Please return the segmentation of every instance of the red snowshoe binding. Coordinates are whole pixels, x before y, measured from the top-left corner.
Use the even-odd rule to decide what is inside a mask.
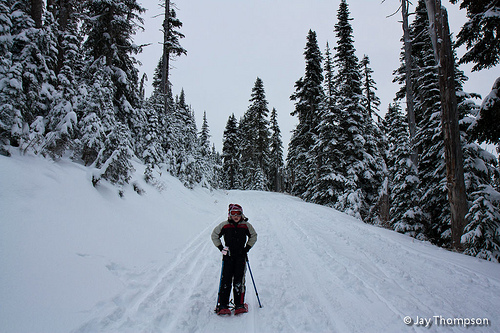
[[[235,315],[241,314],[243,313],[247,313],[248,311],[248,305],[249,304],[245,303],[244,304],[237,307],[236,306],[234,311]]]
[[[221,307],[223,308],[217,308],[216,311],[217,315],[231,315],[231,313],[230,309],[226,307]]]

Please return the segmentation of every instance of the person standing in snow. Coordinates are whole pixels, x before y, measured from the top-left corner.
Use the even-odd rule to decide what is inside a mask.
[[[245,278],[247,253],[257,241],[257,234],[252,225],[248,222],[248,218],[243,215],[243,210],[241,206],[237,204],[229,204],[228,220],[221,223],[214,228],[211,237],[214,244],[223,254],[223,263],[218,302],[216,309],[217,314],[221,315],[230,314],[229,305],[229,301],[231,289],[231,284],[233,287],[233,293],[235,309],[235,314],[248,312],[244,302],[245,290]],[[224,247],[221,241],[222,236],[224,239]]]

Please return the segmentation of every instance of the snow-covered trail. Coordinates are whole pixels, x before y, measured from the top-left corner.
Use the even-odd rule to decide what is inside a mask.
[[[118,332],[224,332],[228,331],[249,332],[387,332],[418,331],[421,327],[404,325],[403,318],[408,315],[413,319],[437,316],[444,318],[489,318],[492,326],[478,328],[483,332],[495,331],[499,320],[500,271],[496,265],[445,251],[392,232],[364,224],[331,209],[303,202],[293,197],[273,193],[230,191],[227,201],[240,203],[258,233],[258,242],[250,254],[250,262],[263,308],[259,308],[249,273],[247,272],[247,301],[250,306],[250,313],[237,317],[219,317],[213,314],[220,273],[220,255],[210,242],[210,233],[224,215],[210,223],[180,251],[175,260],[139,273],[119,272],[127,290],[110,301],[97,306],[93,316],[75,332],[113,331]],[[447,326],[434,324],[429,331],[466,331],[462,325]]]
[[[187,189],[176,179],[167,175],[162,175],[154,188],[143,181],[143,165],[135,164],[137,171],[131,182],[146,191],[140,196],[129,185],[123,198],[118,197],[116,187],[102,184],[95,189],[91,184],[91,170],[67,160],[57,162],[30,156],[0,157],[0,333],[31,332],[306,332],[466,332],[500,332],[500,265],[444,250],[391,231],[368,225],[332,209],[308,203],[287,195],[252,191],[209,191],[203,188]],[[247,297],[251,312],[237,317],[218,317],[214,313],[221,267],[221,255],[211,242],[210,235],[214,227],[226,218],[228,203],[240,203],[258,233],[258,241],[248,255],[263,308],[259,308],[251,280],[247,271]],[[450,327],[434,320],[438,319],[469,318],[488,318],[490,326],[465,328],[462,322]],[[430,329],[403,323],[407,316],[415,321],[422,317],[433,322]]]

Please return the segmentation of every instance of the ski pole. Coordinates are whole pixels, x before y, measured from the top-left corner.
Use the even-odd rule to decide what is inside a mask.
[[[259,304],[259,308],[263,308],[262,307],[257,290],[253,276],[250,266],[249,262],[248,257],[246,259],[249,270],[253,284],[257,298]]]
[[[220,296],[222,284],[222,280],[224,264],[224,260],[222,260],[221,274],[220,277],[219,289],[218,294],[216,307],[215,311],[217,311],[218,305],[219,307]]]

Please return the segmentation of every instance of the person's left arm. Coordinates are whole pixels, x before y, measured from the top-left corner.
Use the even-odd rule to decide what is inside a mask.
[[[245,248],[245,252],[247,252],[253,247],[257,240],[257,234],[254,228],[250,223],[246,222],[246,223],[248,227],[248,239]]]

